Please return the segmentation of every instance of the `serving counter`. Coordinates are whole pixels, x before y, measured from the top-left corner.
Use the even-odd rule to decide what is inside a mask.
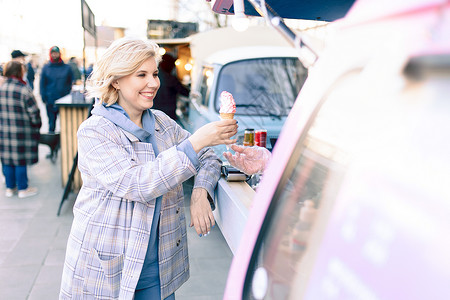
[[[243,230],[247,221],[248,215],[255,193],[255,192],[245,181],[237,182],[229,182],[222,176],[218,182],[215,192],[215,202],[216,208],[213,212],[215,220],[221,231],[229,247],[234,255],[241,240]]]
[[[61,177],[63,186],[67,185],[66,184],[73,166],[75,156],[77,155],[77,131],[81,123],[88,117],[92,102],[93,101],[86,101],[83,95],[79,92],[75,92],[61,98],[55,102],[59,109],[60,123],[61,133],[60,131],[61,149]],[[77,168],[74,174],[72,185],[72,190],[79,190],[82,184],[81,177]]]

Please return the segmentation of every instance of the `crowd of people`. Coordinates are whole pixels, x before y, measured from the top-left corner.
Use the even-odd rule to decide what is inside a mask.
[[[39,70],[35,55],[29,55],[20,50],[12,50],[11,55],[11,60],[0,66],[0,158],[2,166],[2,171],[6,187],[5,196],[10,198],[17,194],[20,199],[38,194],[38,189],[28,185],[27,166],[38,163],[38,147],[42,124],[41,113],[36,97],[39,96],[45,105],[49,125],[48,132],[53,134],[56,129],[56,122],[58,115],[58,108],[54,102],[70,93],[74,84],[80,84],[81,74],[76,58],[72,57],[68,65],[62,60],[60,48],[54,45],[49,52],[48,62]],[[39,71],[39,95],[35,91],[35,82]]]

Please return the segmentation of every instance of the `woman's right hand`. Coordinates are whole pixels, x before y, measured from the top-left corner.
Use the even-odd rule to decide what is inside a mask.
[[[209,123],[205,125],[200,128],[193,134],[189,138],[189,140],[197,154],[202,148],[209,146],[213,146],[223,144],[232,144],[236,142],[236,139],[229,139],[237,133],[237,128],[238,128],[236,120],[232,119],[227,120],[223,120]]]

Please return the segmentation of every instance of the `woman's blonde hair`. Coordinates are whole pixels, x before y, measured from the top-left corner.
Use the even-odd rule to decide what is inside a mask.
[[[139,39],[126,37],[114,41],[98,61],[92,73],[89,78],[89,84],[87,87],[87,96],[96,98],[108,105],[112,105],[118,101],[118,91],[113,87],[112,83],[118,79],[136,72],[141,65],[148,59],[154,57],[158,65],[162,57],[159,55],[159,46],[155,43],[151,41],[146,41]]]

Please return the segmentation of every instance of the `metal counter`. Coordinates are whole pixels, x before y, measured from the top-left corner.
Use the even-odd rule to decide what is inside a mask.
[[[215,193],[215,202],[216,208],[213,213],[217,224],[234,255],[240,242],[243,230],[247,221],[248,215],[255,193],[255,191],[245,182],[227,182],[223,176],[218,183]]]

